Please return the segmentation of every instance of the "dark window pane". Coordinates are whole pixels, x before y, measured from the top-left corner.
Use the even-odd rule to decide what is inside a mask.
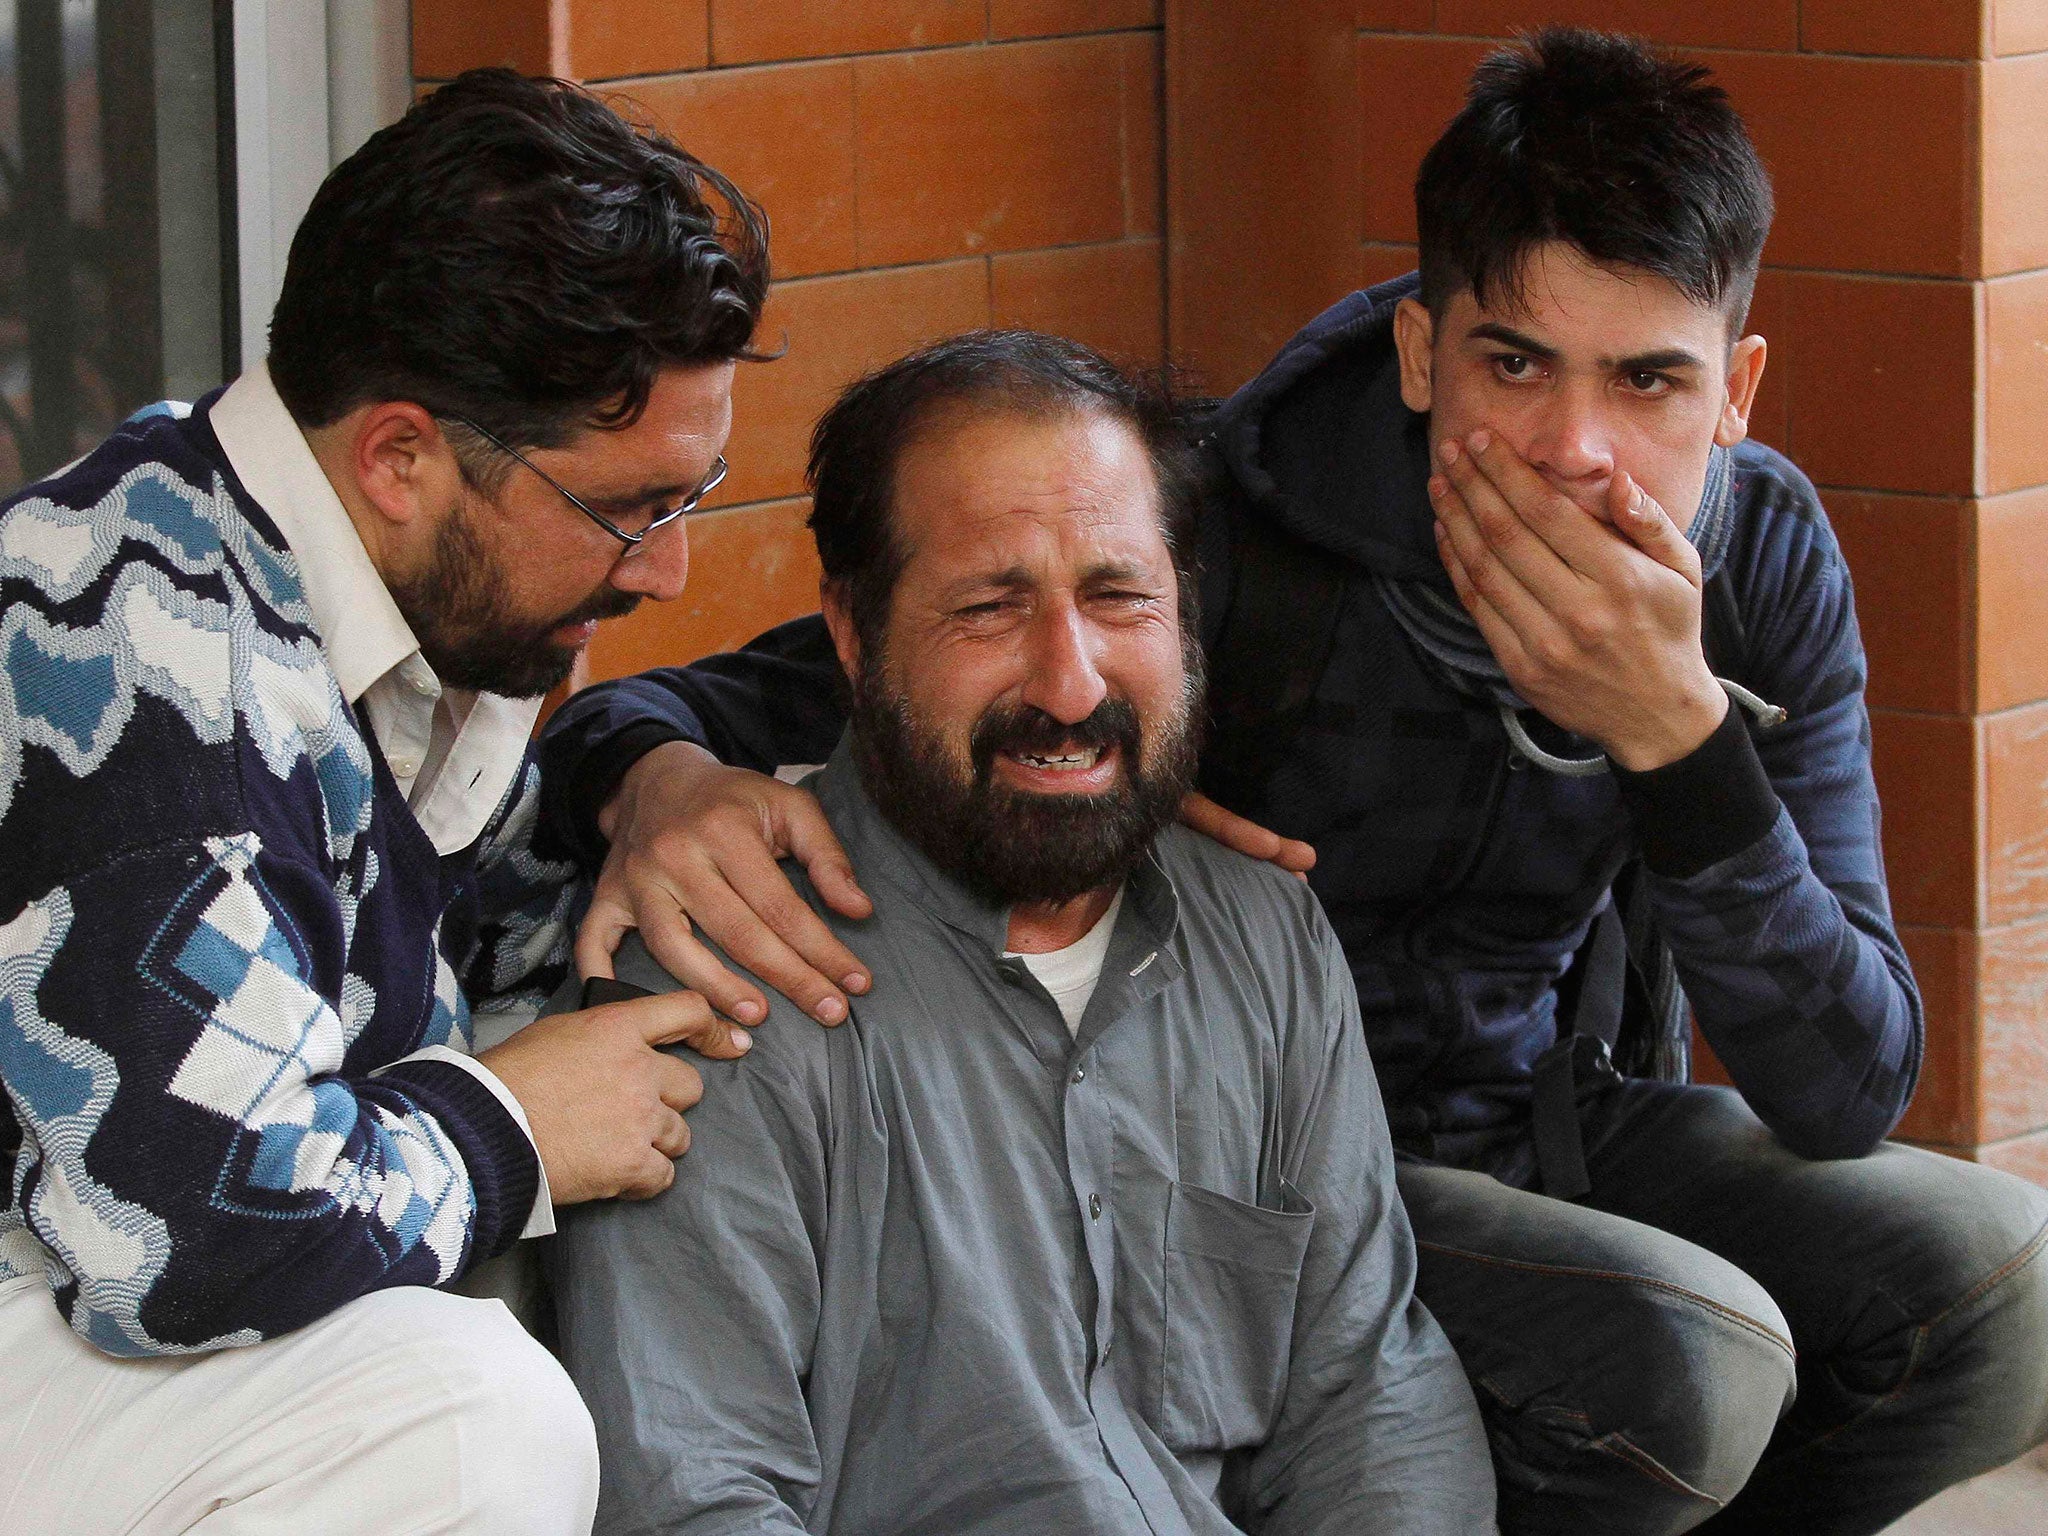
[[[9,490],[84,453],[136,407],[166,396],[191,399],[223,376],[221,212],[215,0],[0,0],[0,490]]]

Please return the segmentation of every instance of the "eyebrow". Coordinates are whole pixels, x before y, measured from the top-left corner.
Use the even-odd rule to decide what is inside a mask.
[[[668,483],[649,485],[622,492],[585,495],[584,499],[600,509],[630,511],[654,502],[669,504],[691,493],[702,483],[702,479],[688,483]]]
[[[1555,349],[1525,334],[1496,322],[1484,322],[1474,327],[1468,334],[1468,339],[1491,341],[1514,348],[1518,352],[1545,360],[1554,359],[1559,355]]]
[[[1703,359],[1680,347],[1638,354],[1620,359],[1614,365],[1617,371],[1627,372],[1644,371],[1669,371],[1686,368],[1705,369]]]
[[[1653,371],[1660,372],[1687,368],[1704,370],[1705,364],[1698,356],[1682,348],[1667,348],[1615,359],[1601,358],[1601,365],[1619,372]],[[1493,322],[1486,322],[1474,327],[1468,334],[1468,339],[1490,341],[1511,347],[1516,351],[1545,361],[1553,361],[1560,355],[1556,349],[1508,326]]]
[[[1008,591],[1027,590],[1037,585],[1037,577],[1023,565],[1013,565],[1000,571],[979,573],[960,578],[940,590],[941,601],[952,601],[978,590],[997,589]],[[1077,586],[1083,588],[1104,584],[1152,579],[1153,575],[1141,562],[1125,560],[1106,560],[1088,566],[1080,575]]]
[[[1137,561],[1125,560],[1109,560],[1092,565],[1082,575],[1081,584],[1085,586],[1106,583],[1129,583],[1158,578],[1159,574]]]
[[[585,499],[595,506],[607,510],[629,511],[657,501],[663,501],[681,492],[681,487],[653,487],[623,492],[596,494],[586,494]]]
[[[1028,588],[1033,583],[1030,574],[1022,565],[1014,565],[1006,569],[992,572],[977,572],[963,576],[947,583],[938,590],[937,597],[941,603],[955,602],[974,592],[988,589],[1017,590]]]

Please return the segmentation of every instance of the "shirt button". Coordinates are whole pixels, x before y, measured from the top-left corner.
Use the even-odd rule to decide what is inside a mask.
[[[1099,1194],[1091,1193],[1088,1202],[1089,1211],[1091,1219],[1100,1219],[1102,1212],[1102,1204]]]
[[[424,676],[416,676],[411,679],[411,686],[419,693],[423,695],[431,694],[436,691],[434,683]]]
[[[1077,1084],[1083,1082],[1086,1076],[1086,1068],[1077,1066],[1072,1075],[1072,1082]]]
[[[411,757],[400,757],[392,760],[390,765],[395,775],[401,778],[411,778],[417,773],[419,766],[418,760]]]

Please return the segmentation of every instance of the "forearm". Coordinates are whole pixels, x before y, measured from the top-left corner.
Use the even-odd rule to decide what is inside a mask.
[[[822,619],[814,615],[771,629],[739,651],[705,659],[689,667],[661,669],[593,686],[575,695],[556,713],[543,737],[544,811],[548,822],[588,867],[600,861],[604,842],[595,817],[629,767],[648,751],[668,741],[689,741],[706,748],[725,763],[767,773],[786,763],[824,762],[843,727],[847,708],[843,677]]]
[[[692,1293],[690,1285],[709,1278],[681,1240],[644,1244],[617,1228],[650,1220],[646,1208],[606,1204],[565,1211],[561,1233],[548,1248],[549,1269],[561,1321],[563,1361],[593,1413],[605,1454],[597,1530],[608,1536],[667,1536],[671,1533],[803,1532],[800,1507],[816,1496],[818,1458],[790,1346],[799,1340],[780,1326],[783,1296],[774,1290],[740,1294],[728,1278]],[[717,1249],[711,1258],[731,1258],[730,1249]]]
[[[594,1415],[605,1454],[597,1530],[611,1536],[645,1533],[800,1532],[819,1485],[821,1461],[805,1393],[819,1323],[821,1256],[811,1237],[823,1229],[825,1167],[812,1103],[762,1057],[744,1065],[705,1063],[706,1096],[692,1116],[694,1140],[671,1188],[646,1202],[600,1202],[563,1210],[559,1236],[545,1249],[560,1325],[562,1359]]]
[[[1773,755],[1787,761],[1833,760],[1835,783],[1816,783],[1813,772],[1783,774],[1794,800],[1783,802],[1739,718],[1730,721],[1693,757],[1651,775],[1623,775],[1623,793],[1637,822],[1657,925],[1703,1033],[1755,1110],[1787,1144],[1810,1156],[1860,1155],[1876,1145],[1901,1115],[1918,1073],[1920,1000],[1887,910],[1865,761],[1856,753],[1783,746]],[[1805,724],[1816,737],[1843,736],[1845,700]],[[1802,811],[1823,840],[1815,855],[1794,814]]]
[[[75,1326],[108,1352],[143,1355],[219,1347],[282,1334],[384,1285],[441,1283],[517,1236],[533,1205],[539,1163],[516,1121],[481,1083],[443,1062],[411,1062],[374,1077],[351,1065],[341,998],[323,993],[308,962],[308,935],[329,939],[338,914],[299,910],[286,923],[271,907],[277,892],[311,884],[257,855],[253,837],[156,848],[52,890],[14,921],[35,940],[0,976],[7,1080],[24,1127],[22,1217],[54,1263],[53,1279]]]
[[[1907,960],[1881,908],[1854,912],[1814,872],[1788,813],[1752,848],[1690,878],[1651,880],[1658,929],[1672,950],[1678,976],[1705,1038],[1758,1115],[1791,1148],[1809,1157],[1859,1156],[1873,1149],[1895,1125],[1913,1091],[1920,1063],[1921,1003]]]
[[[414,1062],[385,1078],[323,1077],[318,1086],[273,1093],[259,1113],[278,1117],[265,1126],[192,1107],[140,1070],[123,1073],[124,1103],[95,1127],[90,1163],[63,1125],[31,1114],[22,1155],[31,1186],[24,1209],[29,1230],[56,1261],[59,1302],[72,1324],[105,1352],[127,1356],[179,1354],[275,1338],[329,1315],[350,1301],[393,1285],[443,1285],[480,1259],[510,1247],[532,1216],[538,1190],[539,1159],[517,1123],[481,1083],[442,1062]],[[138,1266],[119,1273],[105,1271],[105,1231],[118,1223],[141,1235]],[[59,1189],[82,1195],[76,1203],[55,1197]]]
[[[1419,1302],[1413,1302],[1346,1388],[1329,1399],[1302,1434],[1285,1477],[1285,1493],[1258,1529],[1262,1536],[1468,1536],[1494,1530],[1494,1474],[1469,1382],[1447,1340]]]

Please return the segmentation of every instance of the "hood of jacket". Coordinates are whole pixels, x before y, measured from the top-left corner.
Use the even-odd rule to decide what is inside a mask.
[[[1428,415],[1410,411],[1401,399],[1392,319],[1399,300],[1419,293],[1414,273],[1347,296],[1294,336],[1264,370],[1219,406],[1210,426],[1216,450],[1251,510],[1295,536],[1369,571],[1452,589],[1435,547],[1428,494]]]

